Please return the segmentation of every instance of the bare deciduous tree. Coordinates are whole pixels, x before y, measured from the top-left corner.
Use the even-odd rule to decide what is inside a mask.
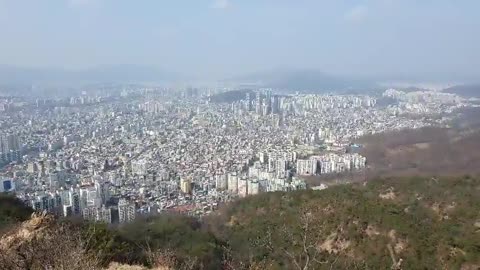
[[[254,245],[265,247],[270,252],[281,251],[285,256],[289,258],[288,263],[291,264],[291,268],[300,270],[317,269],[321,266],[328,266],[333,270],[338,260],[339,255],[332,260],[322,260],[322,250],[318,247],[325,236],[324,226],[321,220],[312,214],[312,212],[308,210],[302,210],[298,222],[298,229],[292,228],[285,222],[279,231],[283,237],[283,239],[286,243],[284,245],[277,247],[274,245],[272,229],[268,229],[265,233],[265,237],[256,240]]]
[[[388,244],[387,247],[388,250],[391,258],[392,259],[392,263],[391,270],[402,270],[401,265],[403,261],[402,259],[396,259],[394,250],[393,249],[391,244]]]
[[[172,269],[179,270],[185,270],[202,269],[202,265],[198,261],[196,257],[187,256],[186,258],[182,258],[182,260],[179,260],[174,252],[168,249],[154,250],[153,251],[147,240],[145,246],[144,251],[147,256],[148,261],[151,266],[157,269],[174,270]]]

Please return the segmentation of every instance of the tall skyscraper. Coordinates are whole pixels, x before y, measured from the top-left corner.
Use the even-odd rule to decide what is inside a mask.
[[[262,103],[261,96],[260,92],[257,92],[256,95],[255,106],[255,110],[256,114],[262,114]]]
[[[0,163],[6,162],[10,162],[16,160],[18,160],[21,156],[21,152],[20,154],[21,147],[20,140],[18,136],[13,134],[0,134]]]
[[[252,101],[250,93],[247,93],[246,96],[246,110],[248,111],[252,111]]]

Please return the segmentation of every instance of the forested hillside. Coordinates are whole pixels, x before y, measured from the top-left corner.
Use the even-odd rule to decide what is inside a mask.
[[[470,176],[441,178],[421,177],[378,179],[365,183],[332,187],[322,191],[311,190],[287,193],[268,193],[243,199],[227,205],[216,213],[201,220],[180,216],[165,216],[141,220],[123,227],[111,228],[102,225],[59,221],[53,225],[63,228],[49,231],[53,235],[56,231],[79,230],[83,245],[75,246],[87,259],[93,260],[98,268],[107,267],[112,261],[156,267],[167,265],[171,269],[478,269],[480,262],[480,179]],[[71,242],[71,238],[60,237],[55,243],[55,247],[61,246],[62,241]],[[5,236],[0,243],[0,247],[5,246]],[[49,259],[48,252],[54,249],[42,250]]]
[[[220,216],[221,222],[215,221],[212,226],[221,239],[225,239],[230,244],[233,260],[239,262],[253,261],[262,263],[272,269],[387,269],[391,267],[399,269],[458,269],[472,265],[480,267],[480,180],[468,177],[439,179],[418,178],[378,180],[363,184],[334,187],[321,192],[311,191],[267,194],[238,202],[226,208]]]

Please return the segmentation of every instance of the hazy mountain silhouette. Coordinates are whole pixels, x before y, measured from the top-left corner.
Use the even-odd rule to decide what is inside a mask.
[[[443,90],[443,92],[449,93],[456,94],[460,96],[467,97],[467,98],[474,97],[479,98],[480,96],[480,84],[475,84],[477,85],[459,85],[448,88]]]
[[[77,70],[72,70],[49,68],[28,68],[8,66],[0,66],[0,82],[4,84],[23,84],[46,83],[66,83],[89,82],[168,82],[177,80],[181,77],[176,73],[145,66],[125,65],[116,65],[112,66],[97,67],[89,69]]]
[[[230,79],[229,81],[234,81],[244,83],[254,84],[265,87],[269,87],[294,91],[315,93],[362,90],[364,89],[374,87],[376,83],[366,80],[349,78],[330,75],[317,70],[309,69],[297,69],[295,70],[279,70],[254,73]]]

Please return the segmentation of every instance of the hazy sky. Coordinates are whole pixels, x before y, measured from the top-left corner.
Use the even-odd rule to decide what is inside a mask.
[[[474,0],[113,0],[0,0],[0,64],[23,66],[80,68],[101,65],[126,64],[149,65],[187,74],[214,76],[229,76],[235,74],[277,68],[314,68],[335,74],[372,75],[381,74],[432,74],[462,76],[480,75],[480,0]]]

